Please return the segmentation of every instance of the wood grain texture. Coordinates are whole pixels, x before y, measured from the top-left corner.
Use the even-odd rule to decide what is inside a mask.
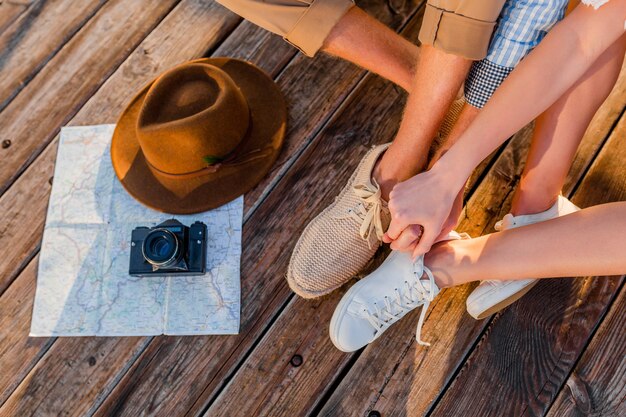
[[[111,0],[105,4],[23,89],[0,114],[0,124],[4,138],[12,141],[10,148],[0,148],[0,157],[3,163],[0,172],[0,193],[4,192],[11,184],[49,143],[58,131],[59,127],[66,123],[139,43],[170,10],[178,0],[167,0],[150,4],[149,8],[143,1]]]
[[[26,374],[35,364],[51,344],[52,339],[42,338],[28,338],[32,308],[34,299],[33,295],[35,290],[37,267],[37,257],[28,264],[23,273],[23,277],[8,289],[0,299],[0,354],[0,400],[1,405]]]
[[[207,49],[216,44],[238,23],[238,18],[220,6],[200,0],[189,0],[181,3],[168,16],[141,44],[123,65],[90,100],[70,123],[75,125],[113,122],[137,89],[150,79],[167,68],[188,59],[201,56]],[[45,356],[48,368],[40,366],[30,374],[0,411],[1,416],[5,409],[25,414],[34,410],[28,407],[37,406],[40,414],[55,414],[60,410],[82,410],[86,402],[88,408],[97,406],[99,397],[110,390],[119,373],[126,372],[125,363],[119,358],[135,358],[138,349],[143,351],[147,338],[120,338],[103,340],[94,338],[63,339],[51,356]],[[3,197],[0,203],[11,215],[6,217],[11,223],[12,235],[8,235],[5,227],[0,240],[6,239],[7,246],[24,244],[23,225],[28,224],[36,235],[23,250],[32,254],[40,242],[50,185],[48,179],[52,177],[57,144],[56,138]],[[109,352],[121,361],[114,366],[108,361],[90,367],[90,371],[106,370],[103,375],[91,375],[87,381],[83,380],[82,369],[72,367],[73,361],[65,361],[61,358],[75,356],[91,363],[95,352],[107,357]],[[199,29],[192,43],[188,37],[191,33],[183,30],[192,24]],[[27,280],[27,275],[21,273],[13,284]],[[31,342],[24,333],[18,347]],[[24,402],[19,399],[28,394],[33,401]],[[56,402],[48,400],[56,396],[68,397]],[[91,397],[84,392],[90,382],[94,391],[88,391]],[[29,288],[29,294],[22,296],[34,297],[34,292]],[[78,382],[70,381],[74,371]],[[22,320],[29,322],[30,311]],[[126,357],[120,352],[125,347]],[[20,375],[14,375],[18,383]],[[9,244],[10,237],[14,243]]]
[[[78,2],[70,0],[53,0],[46,2],[35,2],[29,10],[21,15],[9,28],[0,35],[0,112],[7,104],[30,80],[97,11],[107,0],[85,0]]]
[[[472,353],[459,375],[443,396],[432,414],[434,416],[446,416],[453,412],[465,414],[489,415],[543,415],[547,411],[588,342],[591,334],[602,318],[624,280],[619,277],[606,278],[588,277],[583,279],[564,279],[542,280],[524,299],[497,315],[478,346]],[[626,175],[614,175],[622,165],[626,157],[626,144],[622,139],[626,133],[626,115],[623,115],[580,185],[576,190],[572,201],[582,207],[626,199]],[[493,397],[509,399],[506,403],[492,401]],[[488,392],[489,396],[479,394]]]
[[[242,327],[238,338],[215,339],[215,338],[180,339],[173,342],[157,339],[149,347],[99,411],[98,415],[132,415],[147,407],[146,399],[150,399],[150,411],[157,413],[175,413],[186,412],[185,405],[191,414],[199,412],[221,386],[223,377],[230,374],[251,344],[289,297],[283,278],[289,253],[285,251],[285,245],[291,245],[297,235],[277,225],[289,218],[290,227],[303,227],[305,218],[320,209],[319,201],[314,201],[315,205],[293,212],[287,207],[277,212],[264,210],[259,218],[254,210],[251,215],[247,207],[254,207],[255,192],[246,195],[248,220],[244,228],[242,267]],[[317,112],[332,112],[332,103],[342,98],[345,82],[344,70],[350,77],[361,77],[364,71],[350,69],[347,64],[320,55],[313,62],[296,57],[281,74],[277,81],[286,93],[292,115],[291,128],[306,123],[297,136],[290,130],[294,141],[310,140],[311,135],[319,128],[310,119],[323,121],[329,117]],[[165,369],[176,369],[177,373],[165,391],[155,383],[163,378]],[[290,186],[298,195],[305,188],[302,169],[296,168],[297,185]],[[281,191],[272,191],[266,199],[273,205],[284,200],[285,192]],[[326,106],[314,112],[296,110],[309,108],[318,101]],[[336,182],[335,173],[329,172],[333,188],[342,187],[341,181]],[[389,13],[379,4],[374,4],[376,13]],[[400,112],[398,107],[392,131],[396,129]],[[308,172],[315,178],[318,174],[312,166]],[[337,140],[337,132],[333,130],[332,140]],[[324,91],[323,97],[318,99],[319,91]],[[407,17],[413,14],[410,10],[404,13]],[[175,394],[178,401],[169,401]],[[336,151],[317,151],[332,154]],[[365,113],[358,120],[365,120]]]
[[[395,325],[386,334],[364,350],[338,385],[319,414],[326,416],[362,416],[375,409],[386,416],[419,416],[425,414],[433,402],[452,378],[488,322],[474,321],[465,311],[465,300],[475,285],[468,285],[444,290],[431,305],[421,335],[433,345],[427,348],[415,344],[415,327],[419,310],[414,311]],[[530,125],[517,134],[505,148],[467,203],[462,220],[457,229],[475,236],[487,231],[508,207],[511,191],[516,185],[515,178],[521,173],[532,130]]]
[[[0,35],[16,20],[31,7],[35,0],[8,0],[0,1]]]
[[[622,287],[620,294],[614,302],[605,318],[573,371],[562,388],[554,403],[549,410],[546,417],[577,416],[622,416],[626,415],[626,338],[624,332],[624,319],[626,315],[626,288]]]
[[[464,362],[464,358],[470,351],[488,322],[476,322],[465,313],[465,300],[476,284],[451,290],[447,290],[435,300],[425,324],[424,334],[432,339],[433,345],[426,349],[415,344],[413,338],[416,315],[404,319],[393,327],[399,327],[365,350],[341,382],[322,410],[320,415],[365,415],[373,408],[385,415],[414,416],[425,415]],[[530,127],[526,127],[508,144],[469,200],[464,210],[457,230],[467,232],[474,236],[491,232],[495,222],[508,212],[513,191],[521,174],[530,136]],[[597,149],[601,146],[623,109],[626,92],[621,88],[616,88],[615,92],[604,104],[588,130],[583,141],[587,146],[578,151],[578,162],[571,170],[568,179],[579,178],[584,174],[584,169],[592,163]],[[622,73],[619,86],[623,85],[626,78]],[[354,390],[358,386],[365,386],[364,390]]]
[[[218,43],[239,21],[237,17],[214,3],[201,2],[203,6],[185,5],[159,31],[155,31],[129,56],[131,52],[145,36],[168,12],[176,0],[170,0],[148,7],[142,1],[131,1],[132,8],[125,1],[109,2],[38,75],[16,99],[0,115],[0,124],[12,132],[13,142],[9,148],[0,150],[0,156],[3,162],[0,177],[8,178],[17,176],[10,169],[19,169],[12,162],[28,154],[27,158],[34,158],[35,147],[42,152],[13,185],[0,199],[3,220],[0,224],[0,243],[6,248],[0,261],[0,293],[7,287],[38,248],[41,239],[54,164],[57,142],[55,138],[63,124],[85,124],[114,123],[126,103],[145,82],[170,66],[190,58],[202,56],[206,49]],[[78,115],[72,119],[75,114],[125,57],[129,57],[109,83],[85,104]],[[189,24],[200,25],[194,43],[186,38],[190,33],[181,33],[176,37],[165,31],[186,29]],[[99,51],[92,41],[93,37],[100,37]],[[30,233],[23,234],[24,224],[30,225]],[[110,23],[116,21],[121,25],[112,27]],[[109,47],[112,42],[119,46]]]

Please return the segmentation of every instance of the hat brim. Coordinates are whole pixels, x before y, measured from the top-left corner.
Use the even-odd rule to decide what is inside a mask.
[[[145,97],[154,80],[144,87],[134,98],[120,116],[112,138],[111,149],[112,164],[116,174],[127,192],[141,203],[155,210],[173,214],[191,214],[209,210],[225,204],[250,190],[263,179],[277,158],[284,140],[287,114],[284,98],[274,81],[260,69],[245,61],[229,58],[206,58],[193,61],[190,63],[205,63],[218,67],[227,73],[241,90],[247,101],[251,116],[248,136],[242,140],[242,149],[237,150],[243,154],[258,149],[268,150],[258,157],[235,164],[224,164],[214,172],[207,172],[195,177],[181,179],[162,176],[151,170],[141,150],[136,133],[137,119]]]

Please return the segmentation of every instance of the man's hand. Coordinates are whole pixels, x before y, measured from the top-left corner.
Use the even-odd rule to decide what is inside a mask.
[[[390,243],[393,250],[412,251],[413,257],[415,258],[429,251],[444,228],[451,228],[448,221],[454,204],[459,194],[459,188],[454,180],[447,175],[442,175],[435,169],[417,175],[395,186],[391,193],[388,205],[392,219],[388,230],[383,239],[386,243]]]

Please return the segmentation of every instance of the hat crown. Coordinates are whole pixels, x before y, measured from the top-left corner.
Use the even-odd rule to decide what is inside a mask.
[[[250,113],[245,97],[230,76],[218,67],[209,64],[191,63],[182,65],[167,72],[158,78],[149,89],[137,120],[137,137],[143,153],[150,165],[163,172],[173,174],[184,174],[198,171],[229,156],[246,136],[250,121]]]

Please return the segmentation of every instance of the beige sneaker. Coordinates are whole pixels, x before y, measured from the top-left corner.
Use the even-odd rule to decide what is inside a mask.
[[[348,182],[334,202],[310,222],[297,242],[290,261],[287,274],[288,283],[295,293],[305,298],[319,297],[340,287],[366,266],[377,250],[390,221],[390,215],[386,203],[382,200],[380,187],[372,178],[372,172],[376,162],[390,144],[384,144],[372,148],[364,157]]]
[[[372,178],[372,171],[377,161],[390,143],[373,147],[362,160],[347,184],[332,204],[310,222],[297,242],[288,267],[287,279],[292,291],[305,298],[315,298],[329,293],[343,285],[364,268],[375,254],[389,225],[390,217],[386,202],[381,199],[380,187]],[[436,142],[440,142],[446,138],[457,119],[465,102],[462,98],[453,103],[440,129]]]

